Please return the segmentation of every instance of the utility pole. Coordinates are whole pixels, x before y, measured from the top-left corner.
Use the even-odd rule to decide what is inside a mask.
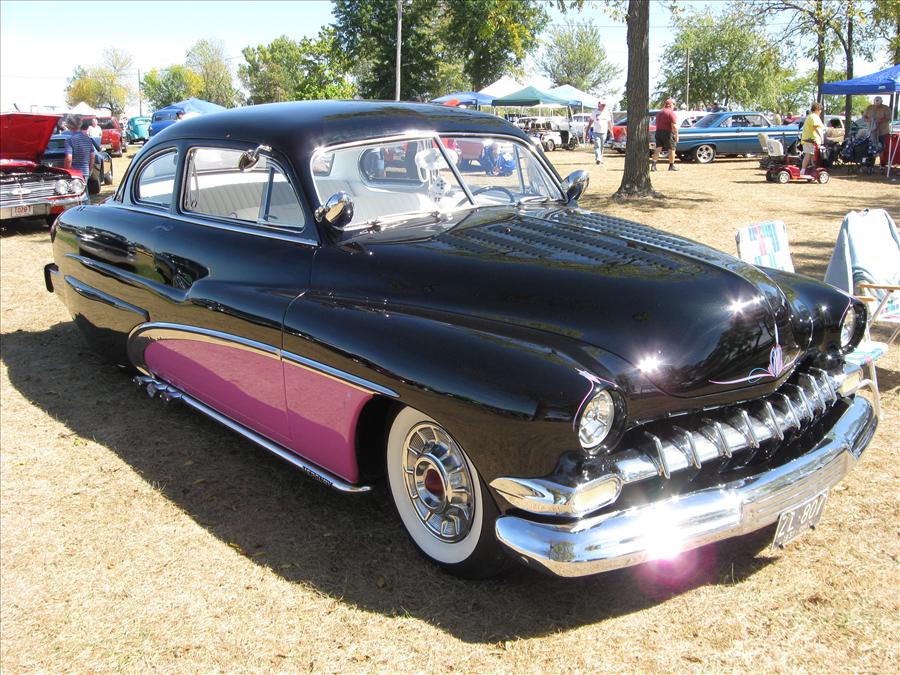
[[[139,106],[139,116],[143,116],[142,107],[141,77],[140,70],[141,69],[137,69],[138,86]]]
[[[400,102],[401,72],[401,51],[402,29],[402,0],[397,0],[397,14],[396,47],[395,85],[395,100]]]
[[[690,45],[688,45],[687,49],[686,80],[686,98],[685,105],[687,110],[690,110],[690,68]]]

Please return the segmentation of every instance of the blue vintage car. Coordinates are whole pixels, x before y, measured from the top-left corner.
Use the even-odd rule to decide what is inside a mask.
[[[761,132],[779,139],[791,153],[800,138],[800,128],[796,123],[788,125],[774,126],[761,112],[729,111],[710,114],[698,121],[693,127],[680,130],[676,152],[679,158],[704,163],[712,162],[716,156],[759,153],[761,149],[758,136]]]
[[[146,142],[149,138],[149,128],[152,118],[148,116],[130,117],[125,127],[124,131],[127,141],[131,143],[139,141]]]

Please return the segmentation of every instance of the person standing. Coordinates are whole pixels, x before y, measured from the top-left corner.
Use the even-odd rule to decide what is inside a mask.
[[[610,114],[603,100],[598,100],[597,109],[589,119],[589,128],[593,134],[593,140],[595,156],[595,163],[598,165],[603,163],[603,149],[609,129],[610,121]]]
[[[90,126],[87,130],[87,134],[91,139],[95,141],[98,148],[102,147],[101,146],[102,134],[102,130],[96,117],[94,117],[91,122]]]
[[[70,115],[66,120],[66,126],[69,132],[66,136],[65,149],[64,167],[79,170],[87,183],[91,173],[91,169],[94,165],[96,148],[93,142],[81,129],[82,118],[77,115]]]
[[[667,98],[663,108],[657,113],[655,123],[656,128],[655,135],[655,146],[650,171],[656,171],[660,152],[661,149],[668,150],[669,171],[678,171],[674,164],[678,137],[678,120],[674,110],[675,102],[673,98]]]
[[[890,129],[890,108],[883,104],[883,100],[881,96],[876,96],[872,104],[865,109],[863,116],[867,123],[874,128],[874,132],[882,148],[886,146]]]
[[[825,128],[820,116],[823,109],[822,105],[818,102],[814,102],[811,107],[802,128],[801,135],[801,140],[803,147],[803,156],[801,166],[801,175],[805,174],[810,164],[814,159],[815,155],[823,141]]]

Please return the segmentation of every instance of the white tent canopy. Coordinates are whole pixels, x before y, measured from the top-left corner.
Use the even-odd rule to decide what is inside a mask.
[[[83,101],[74,106],[70,111],[71,113],[81,115],[95,116],[101,114],[100,112],[89,105]]]
[[[509,76],[504,75],[496,81],[482,89],[477,93],[496,98],[501,98],[522,89],[521,85]]]
[[[568,84],[552,88],[547,92],[570,101],[579,101],[584,106],[590,108],[596,108],[599,98]]]

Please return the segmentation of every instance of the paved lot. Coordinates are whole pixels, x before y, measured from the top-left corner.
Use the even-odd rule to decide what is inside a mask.
[[[2,332],[0,498],[0,664],[5,672],[163,669],[168,670],[480,671],[719,670],[898,671],[898,412],[900,395],[900,351],[895,347],[879,368],[886,418],[857,471],[832,491],[820,527],[780,552],[772,553],[765,533],[701,549],[674,565],[650,565],[582,580],[558,580],[517,569],[496,580],[476,583],[451,579],[417,557],[383,495],[350,497],[333,494],[195,413],[154,403],[86,348],[61,303],[44,290],[40,267],[51,258],[46,227],[39,221],[4,224],[0,246],[0,328]],[[684,234],[732,253],[736,226],[777,216],[787,222],[798,271],[821,279],[843,214],[867,206],[888,208],[900,221],[900,186],[877,177],[835,177],[828,186],[767,184],[751,160],[728,160],[652,175],[665,200],[615,205],[607,199],[621,180],[621,156],[595,167],[586,151],[552,154],[562,174],[585,166],[593,181],[583,205]],[[125,160],[117,160],[116,177],[122,176]]]

